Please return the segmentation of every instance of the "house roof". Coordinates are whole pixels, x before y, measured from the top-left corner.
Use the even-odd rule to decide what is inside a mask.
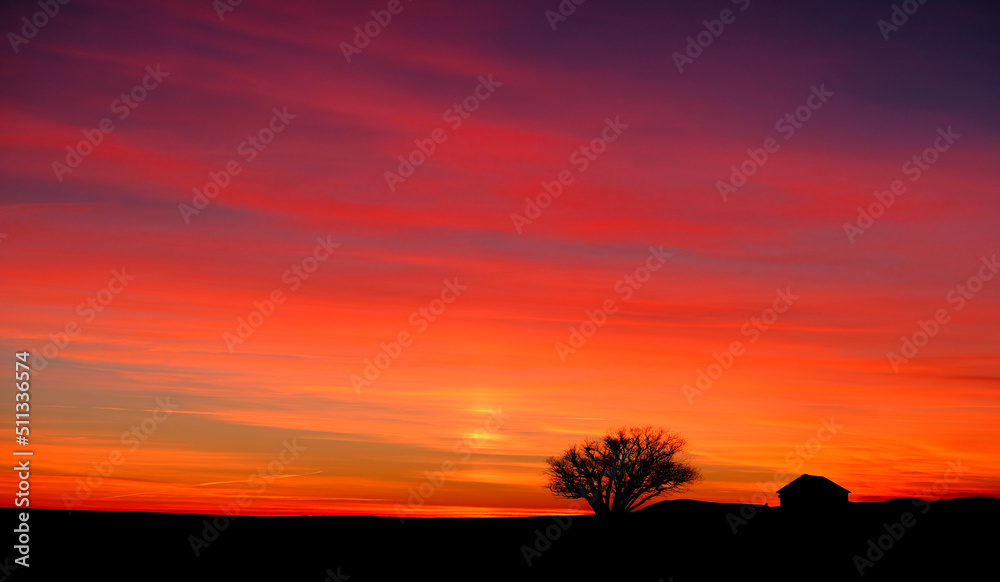
[[[850,491],[838,485],[826,477],[803,474],[778,490],[779,494],[783,492],[843,492],[850,493]]]

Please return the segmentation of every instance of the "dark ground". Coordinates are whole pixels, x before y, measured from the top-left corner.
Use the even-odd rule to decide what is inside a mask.
[[[407,519],[405,523],[394,517],[236,517],[196,557],[188,536],[203,536],[204,522],[213,516],[44,510],[30,510],[30,567],[0,572],[0,580],[66,580],[82,578],[101,580],[240,580],[339,581],[400,580],[594,580],[656,582],[706,580],[997,580],[1000,551],[1000,498],[966,498],[932,502],[899,499],[880,503],[852,503],[842,509],[795,517],[777,508],[752,507],[758,512],[733,532],[726,514],[739,515],[742,506],[683,500],[664,501],[610,524],[590,516],[562,519],[562,526],[553,517],[472,519]],[[14,533],[8,533],[6,569],[14,565]],[[3,524],[18,525],[15,509],[4,508]],[[868,560],[861,578],[854,556]],[[533,549],[528,566],[522,546]],[[871,550],[880,539],[886,549]],[[909,528],[899,523],[910,513]]]

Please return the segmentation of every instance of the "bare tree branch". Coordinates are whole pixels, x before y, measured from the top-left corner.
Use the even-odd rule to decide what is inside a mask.
[[[619,514],[628,513],[660,495],[682,491],[701,478],[700,470],[674,457],[683,453],[687,441],[678,435],[652,426],[623,428],[610,432],[599,440],[586,439],[582,445],[573,445],[560,456],[547,458],[548,468],[545,472],[548,477],[547,488],[559,497],[585,499],[597,515]]]

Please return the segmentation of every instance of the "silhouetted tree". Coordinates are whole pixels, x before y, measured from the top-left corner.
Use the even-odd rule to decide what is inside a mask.
[[[544,472],[550,478],[546,487],[559,497],[585,499],[598,516],[625,514],[660,495],[686,490],[689,485],[701,477],[700,470],[675,458],[684,451],[687,441],[678,435],[653,426],[620,428],[599,439],[586,439],[583,445],[573,445],[560,456],[547,458],[548,469]]]

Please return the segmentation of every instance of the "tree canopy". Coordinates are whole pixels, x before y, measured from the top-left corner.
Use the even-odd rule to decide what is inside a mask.
[[[598,516],[624,514],[661,495],[682,491],[701,477],[700,470],[676,457],[684,452],[686,441],[679,435],[651,426],[622,428],[610,432],[600,439],[586,439],[583,445],[573,445],[560,456],[547,458],[546,462],[549,466],[545,472],[549,479],[547,488],[559,497],[585,499]]]

